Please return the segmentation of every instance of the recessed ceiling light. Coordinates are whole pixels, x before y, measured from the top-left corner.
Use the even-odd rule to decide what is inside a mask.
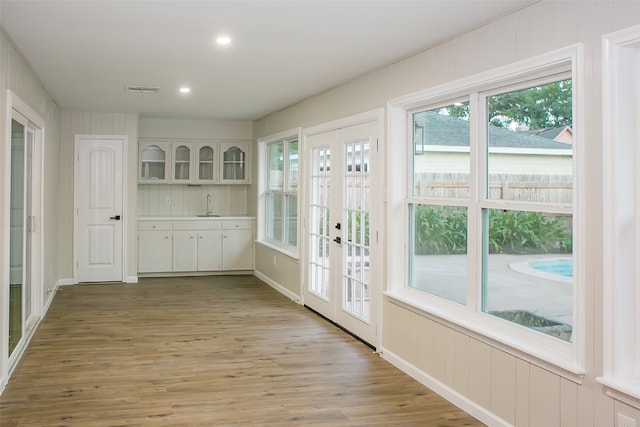
[[[223,45],[227,45],[231,43],[231,38],[227,36],[218,36],[216,40],[217,44]]]
[[[181,93],[185,94],[190,92],[191,90],[190,88],[186,87],[181,87],[180,90]]]

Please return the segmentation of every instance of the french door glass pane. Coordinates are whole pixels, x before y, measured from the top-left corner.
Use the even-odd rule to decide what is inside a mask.
[[[9,356],[13,351],[22,337],[23,333],[23,289],[24,268],[23,261],[25,226],[25,214],[24,210],[25,192],[25,184],[24,180],[25,174],[24,166],[25,162],[25,127],[19,122],[12,120],[11,135],[11,175],[10,216],[10,252],[9,257],[10,264],[9,339]]]
[[[568,215],[521,211],[488,209],[484,213],[484,226],[486,239],[484,258],[483,311],[498,317],[567,341],[571,341],[573,310],[572,216]]]
[[[329,259],[330,237],[330,196],[331,192],[330,177],[330,147],[325,147],[311,149],[312,161],[310,175],[311,180],[310,221],[309,285],[309,291],[326,299],[329,297]]]
[[[370,269],[369,258],[370,246],[369,210],[370,206],[369,151],[369,140],[362,140],[345,144],[344,208],[343,226],[346,239],[343,243],[344,270],[343,275],[343,308],[353,314],[366,320],[369,318],[370,309],[369,305]]]
[[[469,188],[470,157],[469,151],[470,141],[469,102],[452,104],[447,106],[413,114],[413,195],[419,197],[444,198],[469,198]]]
[[[410,204],[409,209],[409,216],[411,247],[409,262],[410,266],[410,274],[409,283],[411,287],[460,304],[467,304],[467,209],[463,207],[423,205]]]

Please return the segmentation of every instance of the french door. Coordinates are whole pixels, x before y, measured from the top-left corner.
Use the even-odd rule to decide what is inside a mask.
[[[306,257],[304,304],[348,330],[363,340],[375,346],[377,325],[376,304],[378,282],[372,273],[378,267],[375,263],[377,246],[373,237],[371,225],[379,213],[371,209],[376,203],[377,194],[372,191],[372,174],[377,163],[377,124],[375,121],[307,136],[306,143],[307,206]]]
[[[11,165],[9,259],[10,270],[9,277],[9,343],[8,350],[10,365],[14,366],[17,358],[13,357],[24,344],[24,338],[29,337],[34,330],[38,314],[37,301],[33,280],[34,274],[33,268],[37,268],[37,250],[39,243],[34,241],[34,235],[41,227],[37,224],[34,205],[38,205],[37,197],[40,188],[35,177],[40,175],[38,169],[34,166],[36,156],[39,152],[36,143],[39,128],[19,112],[13,109],[11,124]]]

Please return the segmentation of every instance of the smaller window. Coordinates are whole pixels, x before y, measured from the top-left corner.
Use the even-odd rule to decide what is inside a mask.
[[[259,240],[266,245],[273,247],[293,256],[297,256],[298,231],[298,188],[299,166],[299,150],[298,135],[289,133],[284,137],[264,138],[259,141],[262,156],[260,166],[261,172],[259,210]]]

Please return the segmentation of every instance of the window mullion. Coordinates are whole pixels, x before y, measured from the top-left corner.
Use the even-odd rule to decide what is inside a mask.
[[[476,312],[481,311],[482,283],[483,241],[482,209],[478,202],[485,196],[486,180],[486,149],[484,149],[486,142],[486,127],[481,119],[485,114],[485,109],[478,93],[471,93],[470,98],[470,195],[468,219],[468,272],[467,307],[472,311]]]

